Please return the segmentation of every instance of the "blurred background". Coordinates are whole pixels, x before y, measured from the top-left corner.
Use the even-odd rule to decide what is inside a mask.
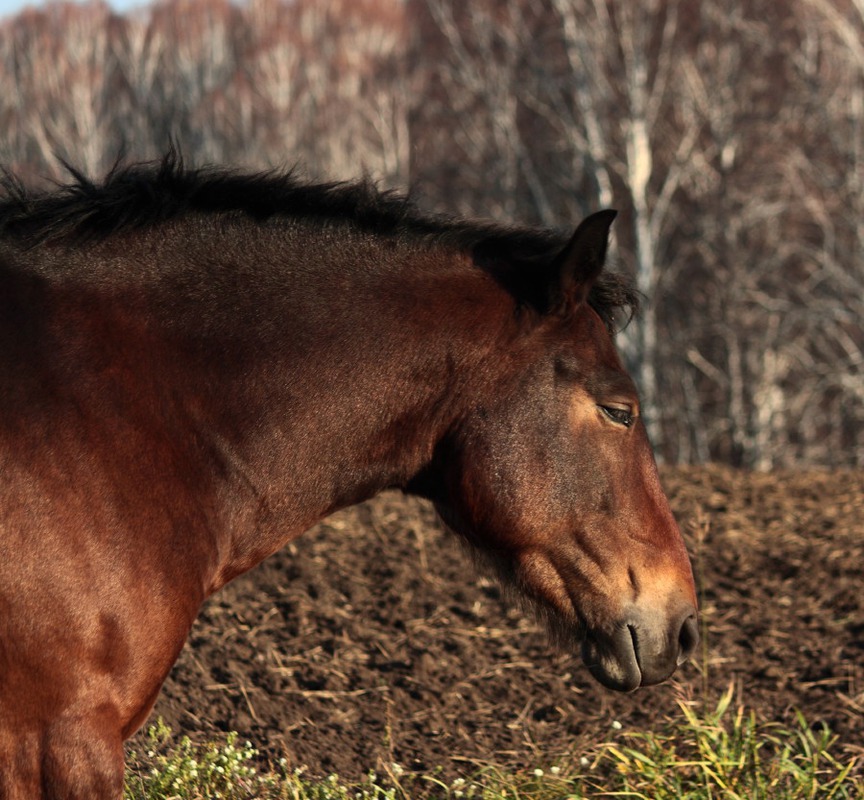
[[[760,470],[801,465],[864,466],[864,0],[441,0],[180,0],[153,4],[55,3],[33,7],[0,0],[0,163],[28,183],[43,186],[65,178],[61,158],[97,178],[118,160],[156,159],[176,140],[190,164],[222,163],[252,169],[299,166],[311,178],[346,179],[369,175],[383,186],[410,189],[423,208],[567,229],[597,207],[619,208],[613,257],[619,269],[633,273],[646,300],[642,313],[619,337],[629,366],[640,385],[651,435],[661,459],[670,463],[720,462]]]

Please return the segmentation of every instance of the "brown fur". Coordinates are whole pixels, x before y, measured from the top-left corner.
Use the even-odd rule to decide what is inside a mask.
[[[594,215],[567,245],[548,232],[510,234],[495,227],[426,220],[407,209],[395,227],[375,223],[375,210],[336,203],[305,214],[272,201],[265,214],[242,198],[220,203],[188,200],[192,185],[176,165],[172,174],[185,193],[168,214],[148,214],[109,183],[100,188],[86,182],[44,199],[19,194],[0,207],[0,701],[0,799],[120,798],[124,739],[143,723],[204,598],[330,513],[393,486],[431,498],[458,532],[549,617],[563,639],[586,642],[586,662],[600,680],[624,689],[666,678],[695,641],[689,633],[696,604],[689,562],[659,484],[632,385],[620,365],[608,327],[625,284],[600,275],[611,214]],[[610,421],[599,406],[624,401],[635,413],[629,428]],[[146,171],[130,174],[166,193],[166,177]],[[508,240],[521,255],[506,258]]]

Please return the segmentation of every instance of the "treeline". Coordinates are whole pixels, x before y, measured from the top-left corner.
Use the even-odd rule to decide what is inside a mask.
[[[120,153],[133,160],[157,157],[175,139],[190,161],[256,167],[301,164],[311,177],[375,176],[384,186],[414,187],[422,205],[436,209],[567,228],[593,208],[618,207],[615,256],[620,268],[632,271],[647,300],[640,318],[626,329],[620,341],[642,391],[652,438],[666,461],[720,460],[761,469],[794,464],[864,465],[864,4],[859,0],[392,0],[177,0],[118,16],[102,3],[55,4],[0,21],[0,161],[29,182],[63,178],[58,155],[95,177],[109,168]]]

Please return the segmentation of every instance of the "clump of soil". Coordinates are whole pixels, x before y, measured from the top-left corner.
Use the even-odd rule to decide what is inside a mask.
[[[864,607],[862,585],[864,557],[864,472],[791,472],[752,474],[713,467],[664,470],[664,483],[688,543],[700,589],[704,649],[669,684],[622,696],[596,685],[576,655],[554,650],[542,629],[504,598],[495,582],[477,574],[470,557],[425,504],[392,492],[332,517],[223,590],[207,604],[154,710],[176,731],[203,740],[234,729],[271,759],[282,758],[321,777],[334,771],[351,780],[395,762],[410,770],[440,769],[444,781],[467,774],[486,762],[513,768],[543,766],[606,738],[615,719],[628,728],[647,728],[679,713],[676,697],[713,701],[733,682],[738,700],[768,719],[790,722],[797,707],[811,723],[826,722],[848,748],[864,743]]]

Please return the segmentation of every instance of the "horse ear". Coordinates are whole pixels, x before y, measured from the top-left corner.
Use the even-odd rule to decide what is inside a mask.
[[[567,244],[550,265],[548,276],[548,309],[553,310],[567,310],[585,302],[592,287],[602,272],[608,246],[609,230],[617,214],[617,210],[607,209],[595,213],[589,216],[580,224]]]

